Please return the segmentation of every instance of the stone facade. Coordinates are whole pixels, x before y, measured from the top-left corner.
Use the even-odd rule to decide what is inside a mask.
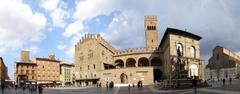
[[[158,21],[156,16],[146,16],[144,21],[145,27],[146,48],[131,48],[120,50],[118,50],[113,47],[98,34],[97,35],[89,34],[84,35],[75,46],[75,60],[76,82],[78,86],[83,86],[95,84],[99,81],[104,87],[106,83],[112,81],[116,84],[120,84],[137,83],[137,81],[142,80],[144,84],[151,84],[155,81],[172,78],[171,75],[174,75],[172,65],[173,64],[177,54],[176,50],[178,46],[181,46],[184,58],[184,63],[186,63],[186,69],[189,70],[189,77],[193,76],[197,76],[203,79],[204,77],[204,66],[200,57],[200,42],[201,37],[188,32],[171,28],[167,28],[167,29],[162,40],[159,45],[158,38]]]
[[[45,84],[45,83],[54,84],[60,84],[60,61],[55,59],[55,56],[52,54],[50,54],[48,58],[44,58],[44,57],[42,58],[38,57],[34,59],[34,63],[35,61],[37,65],[37,77],[38,83]]]
[[[159,46],[159,47],[162,52],[162,60],[164,60],[164,66],[165,70],[164,75],[167,79],[172,78],[175,73],[172,72],[176,69],[173,65],[175,62],[176,64],[177,56],[177,49],[179,46],[181,52],[183,56],[183,61],[185,64],[186,65],[185,68],[188,72],[188,77],[197,76],[201,79],[204,79],[204,65],[202,59],[201,61],[200,52],[200,44],[199,40],[202,38],[198,36],[185,31],[183,31],[171,28],[167,28],[167,29]]]
[[[15,62],[14,71],[15,69],[14,75],[14,79],[18,85],[33,84],[42,84],[47,86],[47,85],[51,86],[55,85],[59,85],[71,84],[72,86],[73,82],[73,72],[74,66],[73,64],[69,64],[65,62],[60,61],[55,59],[55,55],[51,53],[48,57],[37,57],[32,60],[30,58],[30,52],[28,51],[22,51],[21,54],[21,61],[17,62]]]
[[[29,54],[31,52],[27,51],[21,51],[21,61],[19,62],[15,62],[15,68],[14,79],[16,82],[16,83],[20,84],[24,84],[25,82],[27,83],[31,83],[36,82],[37,78],[37,74],[36,76],[37,70],[37,64],[32,62],[30,59]]]
[[[229,50],[225,48],[220,46],[216,46],[213,50],[213,54],[211,58],[210,58],[208,62],[209,62],[207,66],[206,67],[206,79],[210,79],[219,80],[225,78],[234,78],[239,77],[240,73],[240,57],[234,53]]]
[[[60,65],[60,80],[62,84],[62,86],[66,86],[73,85],[73,73],[74,65],[72,64],[70,64],[66,62],[61,62]]]
[[[8,75],[7,68],[5,65],[2,57],[0,57],[0,86],[3,85],[4,85],[6,79],[7,80],[8,79]]]

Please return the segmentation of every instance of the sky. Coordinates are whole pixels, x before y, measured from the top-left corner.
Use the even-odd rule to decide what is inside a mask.
[[[206,63],[212,54],[212,50],[215,46],[219,45],[227,48],[239,55],[240,53],[240,34],[239,30],[240,26],[240,0],[0,0],[0,56],[3,57],[5,64],[7,65],[10,77],[13,78],[14,68],[14,61],[20,61],[20,50],[30,50],[31,58],[38,57],[47,57],[49,53],[54,53],[56,58],[65,61],[69,61],[70,63],[74,63],[74,46],[84,34],[88,33],[91,34],[99,34],[117,49],[133,48],[138,47],[145,47],[144,16],[153,15],[158,17],[159,37],[160,41],[167,27],[175,28],[196,34],[202,37],[200,48],[202,58]]]

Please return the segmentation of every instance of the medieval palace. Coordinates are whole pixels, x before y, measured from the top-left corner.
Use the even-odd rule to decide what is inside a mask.
[[[167,28],[165,32],[161,41],[159,43],[158,36],[158,20],[156,16],[145,16],[144,22],[145,30],[145,34],[146,48],[129,48],[124,50],[120,50],[116,49],[99,35],[87,34],[83,36],[75,46],[75,81],[78,86],[86,86],[96,84],[98,81],[104,85],[108,82],[112,81],[116,84],[121,84],[136,83],[141,80],[145,84],[151,84],[155,81],[172,79],[174,76],[176,68],[174,65],[177,59],[177,51],[179,50],[182,55],[182,59],[184,65],[184,69],[187,70],[187,76],[190,78],[197,75],[199,79],[204,79],[204,65],[201,59],[200,54],[200,43],[201,37],[199,36],[185,31],[172,28]]]

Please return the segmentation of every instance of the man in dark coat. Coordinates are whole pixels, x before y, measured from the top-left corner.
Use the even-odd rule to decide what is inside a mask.
[[[193,92],[195,94],[196,94],[197,90],[197,77],[195,75],[193,80],[192,78],[192,80]]]
[[[42,94],[42,91],[43,89],[41,85],[38,86],[39,94]]]

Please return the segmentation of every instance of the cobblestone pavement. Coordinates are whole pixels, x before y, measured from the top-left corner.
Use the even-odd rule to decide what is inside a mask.
[[[158,90],[154,88],[152,87],[154,86],[144,86],[143,88],[139,88],[135,87],[136,88],[132,88],[131,87],[130,92],[127,87],[116,87],[112,89],[107,90],[106,87],[103,87],[98,89],[95,87],[76,87],[64,88],[66,87],[60,88],[44,88],[43,93],[44,94],[192,94],[192,90],[191,89],[177,90]],[[197,90],[197,94],[240,94],[240,80],[234,80],[232,84],[230,86],[230,84],[226,82],[225,86],[220,82],[209,83],[213,85],[213,87],[202,88],[198,88]],[[37,93],[30,93],[28,90],[24,91],[22,89],[16,90],[18,91],[5,89],[5,90],[4,94],[39,94]],[[0,92],[0,94],[2,94],[2,92]]]

